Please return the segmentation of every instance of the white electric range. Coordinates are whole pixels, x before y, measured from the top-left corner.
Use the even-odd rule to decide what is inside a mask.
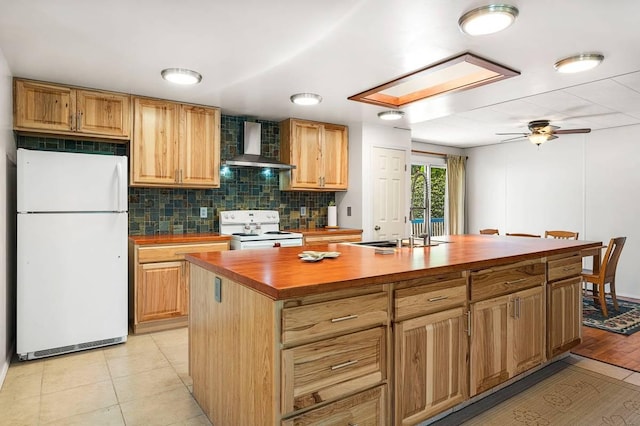
[[[295,246],[302,246],[303,236],[299,233],[282,231],[279,229],[280,223],[278,211],[268,210],[233,210],[219,212],[220,228],[220,234],[231,235],[231,250]]]

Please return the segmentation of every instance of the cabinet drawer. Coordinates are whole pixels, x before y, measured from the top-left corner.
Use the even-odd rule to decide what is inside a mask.
[[[386,292],[376,293],[301,306],[282,309],[282,343],[286,344],[299,343],[363,328],[386,323],[388,316],[388,297]]]
[[[228,250],[228,242],[218,242],[216,243],[188,244],[141,247],[138,248],[138,262],[143,263],[163,261],[182,260],[187,253],[197,253],[217,251]]]
[[[309,425],[340,426],[350,425],[367,426],[382,426],[386,424],[386,415],[385,411],[386,401],[386,394],[384,386],[380,386],[370,390],[363,392],[293,418],[282,421],[282,426],[305,426]]]
[[[466,278],[460,278],[443,282],[400,289],[394,291],[394,320],[398,321],[414,316],[432,313],[464,304],[467,298],[466,285]]]
[[[558,259],[549,259],[547,263],[547,273],[548,281],[553,281],[580,275],[582,270],[582,257],[577,252],[576,254],[566,257]]]
[[[471,273],[471,300],[474,301],[486,299],[510,293],[543,284],[545,281],[545,264],[540,260],[520,262],[502,267],[498,267]]]
[[[290,413],[376,385],[386,378],[385,346],[386,338],[384,329],[380,327],[283,350],[282,355],[282,413]]]

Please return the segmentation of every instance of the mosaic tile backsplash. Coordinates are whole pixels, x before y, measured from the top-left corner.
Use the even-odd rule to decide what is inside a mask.
[[[233,168],[221,174],[221,184],[219,189],[187,189],[130,187],[128,191],[129,205],[129,235],[219,232],[218,211],[235,209],[270,209],[279,211],[281,219],[281,228],[305,228],[309,225],[319,227],[327,226],[327,205],[335,199],[335,193],[279,191],[279,176],[277,172],[267,175],[260,168]],[[17,135],[17,148],[115,155],[128,155],[128,144]],[[244,117],[221,115],[221,159],[228,159],[242,152],[242,137]],[[255,120],[262,124],[262,155],[272,158],[279,158],[279,126],[277,122]],[[301,206],[307,206],[307,218],[300,218],[299,211]],[[200,207],[207,207],[208,215],[206,219],[200,217]]]

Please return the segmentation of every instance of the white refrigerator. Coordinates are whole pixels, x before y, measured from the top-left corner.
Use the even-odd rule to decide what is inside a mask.
[[[17,354],[22,361],[125,342],[127,338],[128,295],[127,252],[128,219],[127,208],[127,157],[106,155],[53,152],[17,149]]]

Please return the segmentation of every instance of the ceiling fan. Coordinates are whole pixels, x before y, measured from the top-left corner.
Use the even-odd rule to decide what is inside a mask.
[[[555,135],[567,134],[588,133],[592,132],[590,128],[570,129],[561,130],[560,127],[551,125],[549,120],[536,120],[528,123],[529,133],[497,133],[497,135],[520,135],[516,137],[507,139],[502,142],[520,139],[526,139],[538,146],[547,141],[559,138]]]

